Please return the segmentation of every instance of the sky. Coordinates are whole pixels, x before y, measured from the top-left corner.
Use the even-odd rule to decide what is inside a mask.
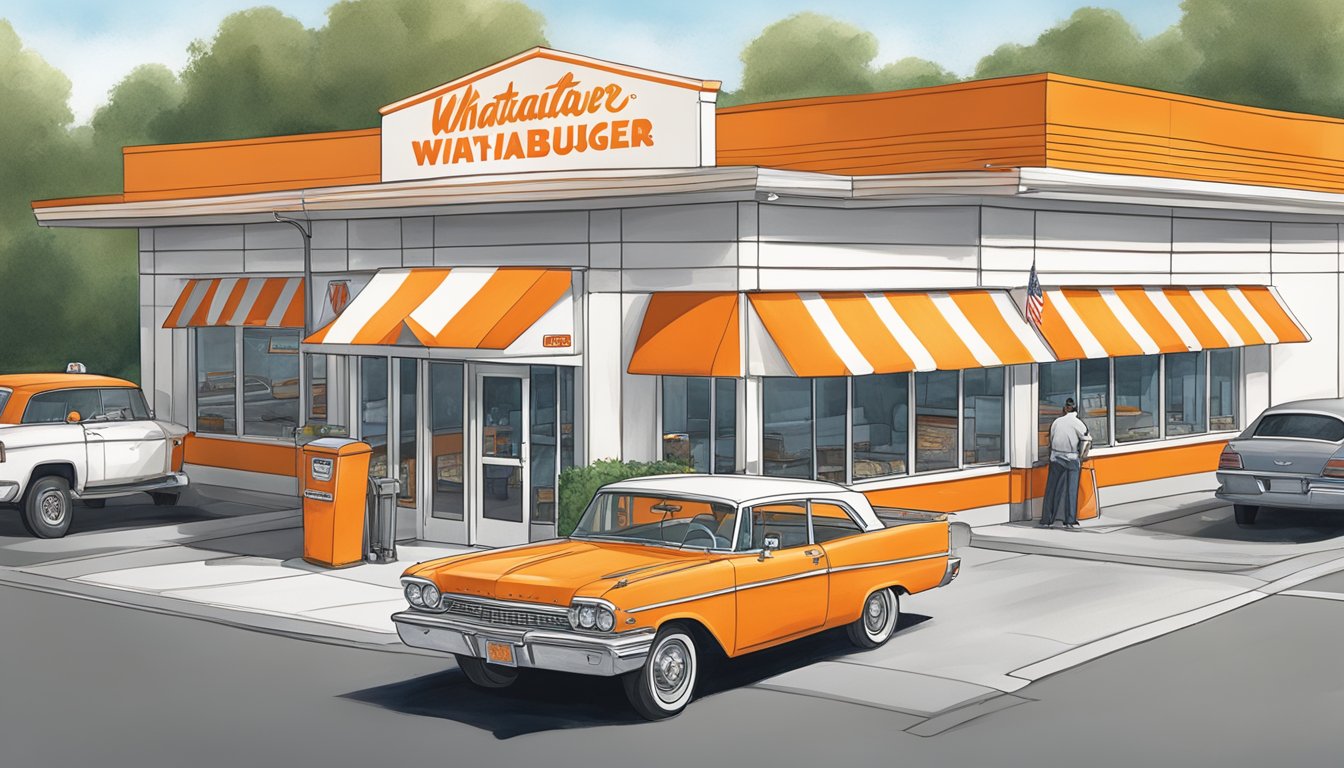
[[[553,48],[697,78],[722,80],[728,90],[740,84],[740,51],[768,25],[798,11],[817,11],[872,31],[880,41],[878,65],[912,55],[933,60],[963,76],[971,74],[978,59],[1005,42],[1028,43],[1083,4],[1118,9],[1144,36],[1156,35],[1180,19],[1179,0],[827,0],[733,0],[668,2],[661,0],[527,0],[546,17],[546,36]],[[210,39],[225,15],[257,5],[273,5],[312,28],[323,25],[331,0],[119,0],[0,0],[0,18],[8,19],[26,45],[64,72],[72,82],[71,107],[78,122],[86,122],[116,83],[141,63],[162,63],[179,72],[187,62],[187,46],[195,39]]]

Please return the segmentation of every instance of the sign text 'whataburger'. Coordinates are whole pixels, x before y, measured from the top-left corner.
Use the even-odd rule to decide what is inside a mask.
[[[613,83],[587,85],[568,72],[538,92],[520,94],[512,80],[505,89],[486,99],[471,85],[449,96],[438,96],[434,101],[431,126],[435,138],[411,140],[411,148],[418,166],[529,159],[654,146],[653,123],[649,118],[622,115],[638,96]],[[538,124],[565,119],[565,123],[532,127]]]

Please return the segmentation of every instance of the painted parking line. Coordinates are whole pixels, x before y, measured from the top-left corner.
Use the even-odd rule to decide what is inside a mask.
[[[1344,602],[1344,593],[1309,590],[1289,590],[1277,593],[1282,596],[1288,596],[1310,598],[1330,600]]]

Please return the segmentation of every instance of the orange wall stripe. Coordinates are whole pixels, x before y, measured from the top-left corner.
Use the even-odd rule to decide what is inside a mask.
[[[1115,290],[1116,295],[1164,353],[1172,353],[1188,351],[1184,342],[1153,303],[1143,287],[1122,287]]]
[[[1031,353],[1011,327],[991,294],[985,291],[962,291],[950,293],[952,299],[1004,365],[1035,362]]]
[[[472,349],[480,347],[482,341],[511,309],[524,301],[528,292],[545,273],[542,269],[498,269],[488,279],[448,322],[435,338],[435,347]]]
[[[198,465],[284,476],[296,477],[297,449],[292,445],[245,442],[201,437],[193,433],[187,435],[184,447],[186,463]]]
[[[404,280],[387,302],[374,313],[352,339],[352,344],[382,344],[395,342],[403,322],[443,281],[450,272],[446,269],[419,269],[409,271]]]
[[[505,349],[536,323],[572,288],[572,275],[570,270],[543,270],[539,278],[513,305],[481,340],[478,347],[484,349]]]
[[[874,309],[867,296],[862,293],[829,293],[821,295],[844,330],[865,358],[874,367],[874,373],[888,373],[907,372],[915,369],[915,364],[905,349],[900,345]]]
[[[237,280],[225,303],[223,309],[214,325],[225,326],[230,325],[230,321],[240,305],[249,285],[251,279],[245,278]]]
[[[935,305],[931,297],[923,293],[902,293],[892,292],[884,295],[933,358],[939,370],[953,370],[982,367],[978,361]]]
[[[804,377],[831,376],[845,376],[849,372],[824,335],[813,320],[797,293],[774,293],[750,294],[750,300],[766,329],[797,376]]]
[[[1271,289],[1265,286],[1242,286],[1240,290],[1278,337],[1280,342],[1307,342],[1308,337],[1289,314]]]
[[[870,502],[876,506],[908,508],[937,512],[955,512],[1009,503],[1011,483],[1010,472],[1006,470],[1001,473],[981,477],[950,480],[900,488],[864,491]]]
[[[628,371],[633,374],[701,376],[716,375],[740,376],[740,335],[738,331],[738,297],[736,293],[696,292],[665,292],[653,294],[646,309]],[[712,346],[704,342],[718,338],[718,343]]]
[[[205,294],[196,311],[186,324],[195,327],[203,326],[207,325],[208,316],[215,296],[219,287],[220,280],[218,278],[210,280]]]
[[[1062,293],[1086,325],[1088,329],[1106,351],[1108,356],[1113,357],[1145,354],[1138,343],[1106,304],[1098,289],[1062,289]]]
[[[1226,288],[1204,288],[1203,292],[1210,302],[1218,309],[1240,337],[1245,345],[1255,345],[1267,343],[1230,296]]]
[[[1192,331],[1204,349],[1230,347],[1229,341],[1222,336],[1190,294],[1188,289],[1172,287],[1163,288],[1164,293]]]
[[[1044,308],[1040,330],[1046,341],[1059,360],[1077,359],[1086,357],[1081,345],[1076,339],[1057,309],[1052,304],[1052,299],[1050,292],[1046,292],[1044,299]]]
[[[162,326],[165,328],[174,328],[179,327],[181,316],[185,309],[188,302],[198,283],[197,279],[190,279],[180,294],[178,299],[169,315]]]
[[[303,328],[305,323],[305,316],[306,288],[304,280],[299,279],[297,289],[291,299],[281,319],[281,327],[288,328]]]

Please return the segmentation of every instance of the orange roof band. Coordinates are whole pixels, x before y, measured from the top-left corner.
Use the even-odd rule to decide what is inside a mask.
[[[1051,74],[1040,74],[975,81],[894,92],[791,100],[719,109],[717,116],[717,165],[754,166],[856,176],[1036,167],[1344,193],[1344,120],[1237,105],[1188,96]],[[35,208],[194,198],[374,183],[381,181],[381,131],[372,129],[279,137],[127,148],[124,155],[124,193],[33,202]],[[496,66],[384,108],[391,112],[530,57],[547,57],[682,86],[714,90],[718,83],[676,78],[537,48]]]

